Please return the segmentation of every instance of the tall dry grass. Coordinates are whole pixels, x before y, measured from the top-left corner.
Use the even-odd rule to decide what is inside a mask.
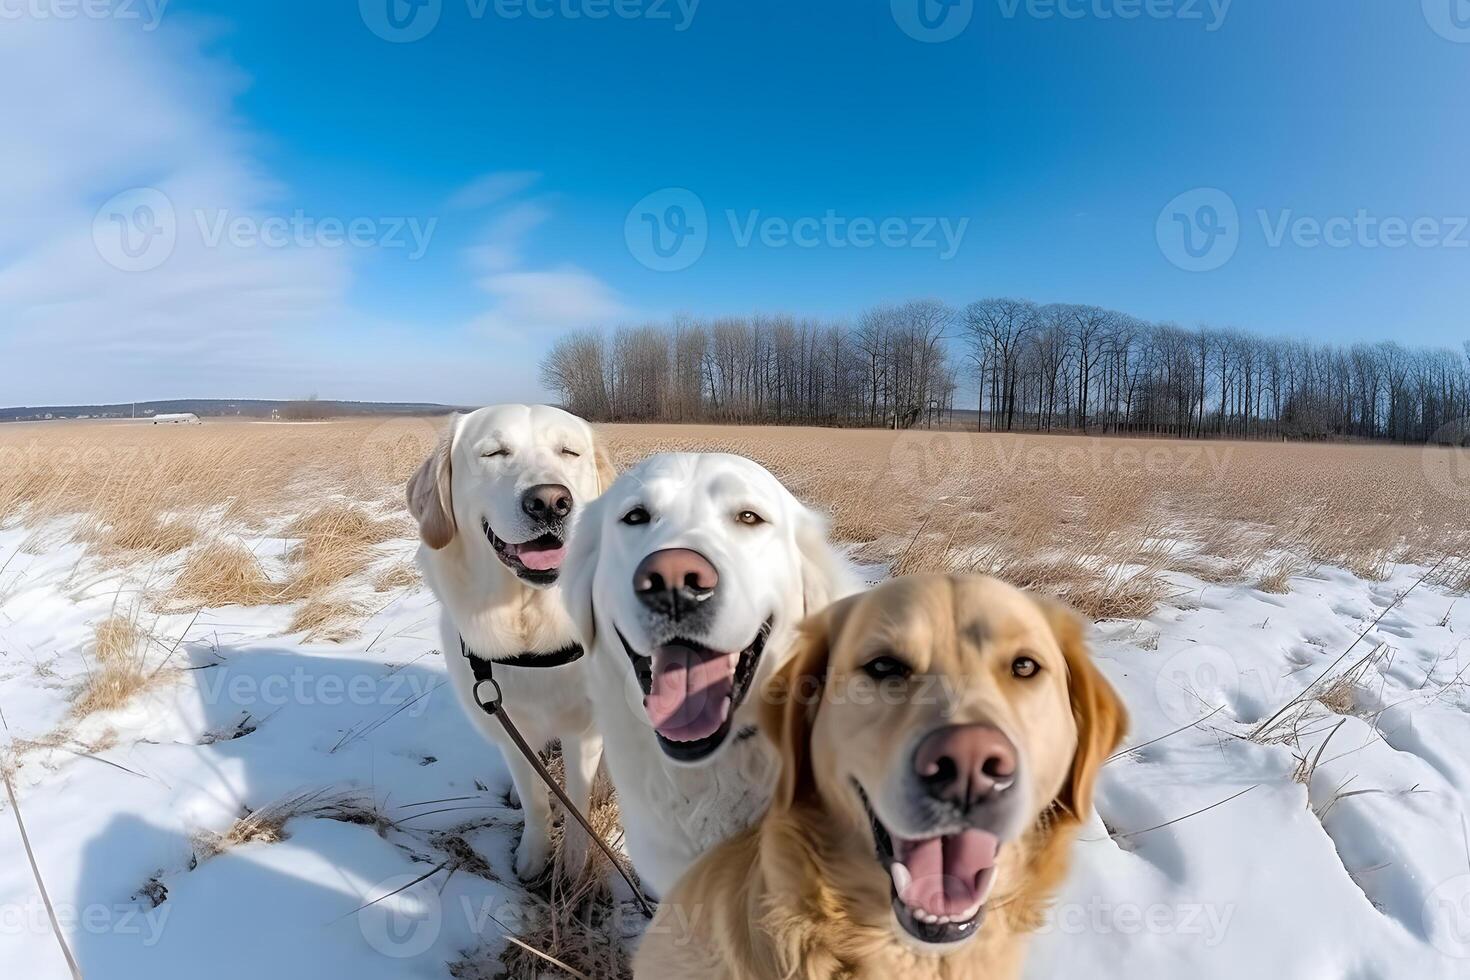
[[[1462,589],[1470,584],[1470,481],[1455,451],[1391,446],[1211,442],[911,431],[611,424],[600,428],[622,467],[652,452],[714,450],[746,454],[771,468],[797,495],[830,513],[834,537],[854,546],[857,557],[902,572],[936,569],[982,571],[1061,595],[1095,617],[1143,615],[1168,594],[1167,571],[1278,590],[1322,563],[1378,578],[1399,561],[1428,563],[1451,554],[1441,580]],[[414,534],[402,511],[402,485],[438,439],[444,419],[392,419],[293,424],[216,420],[188,428],[93,422],[0,425],[0,526],[45,524],[48,518],[77,517],[71,535],[109,561],[152,561],[183,554],[172,600],[203,605],[299,602],[302,628],[320,628],[324,613],[352,614],[341,587],[371,571],[382,542]],[[285,577],[275,581],[239,539],[266,535],[289,539]],[[371,581],[379,589],[410,587],[415,577],[401,566],[376,570]]]
[[[1396,562],[1432,563],[1444,555],[1470,556],[1470,474],[1451,450],[1395,446],[1214,442],[954,432],[611,425],[603,427],[622,467],[653,451],[724,450],[751,456],[770,468],[801,497],[829,510],[835,536],[857,545],[857,558],[888,564],[897,573],[934,569],[983,571],[1061,595],[1095,618],[1142,616],[1170,592],[1165,572],[1180,570],[1213,581],[1259,582],[1273,590],[1320,564],[1338,565],[1370,578],[1382,578]],[[1441,582],[1464,589],[1469,578],[1462,563],[1447,566]]]

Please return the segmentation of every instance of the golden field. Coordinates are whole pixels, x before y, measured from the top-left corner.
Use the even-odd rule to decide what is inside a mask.
[[[901,572],[938,568],[987,572],[1062,595],[1094,617],[1145,615],[1169,590],[1165,572],[1182,571],[1212,582],[1238,581],[1278,591],[1319,563],[1339,565],[1371,579],[1397,561],[1440,566],[1435,578],[1458,588],[1470,585],[1470,465],[1464,451],[1394,446],[1167,440],[909,431],[724,426],[608,425],[599,427],[621,469],[657,451],[729,451],[764,463],[800,497],[831,515],[834,538],[854,544],[854,557]],[[402,486],[443,430],[443,418],[278,423],[212,419],[193,427],[124,422],[46,422],[0,426],[0,525],[37,528],[28,548],[44,548],[59,527],[102,562],[146,564],[182,554],[181,566],[167,588],[168,602],[188,606],[302,601],[302,629],[351,618],[352,604],[333,598],[335,585],[369,572],[381,592],[415,585],[412,567],[373,568],[372,547],[414,533],[402,505]],[[285,576],[269,576],[241,540],[264,535],[291,540]]]

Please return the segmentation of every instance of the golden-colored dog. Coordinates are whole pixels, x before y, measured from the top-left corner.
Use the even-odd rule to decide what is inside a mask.
[[[1038,926],[1050,896],[1065,875],[1070,844],[1089,809],[1096,773],[1123,736],[1127,716],[1116,695],[1089,659],[1079,618],[1063,606],[983,577],[930,575],[901,578],[836,603],[805,623],[799,652],[767,689],[762,722],[782,753],[783,774],[775,799],[761,823],[709,853],[685,875],[663,905],[637,956],[638,980],[770,980],[774,978],[930,978],[992,980],[1019,976],[1028,934]]]

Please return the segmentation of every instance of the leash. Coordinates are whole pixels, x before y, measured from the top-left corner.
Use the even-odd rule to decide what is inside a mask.
[[[615,853],[596,831],[541,761],[539,755],[526,741],[511,719],[503,704],[503,692],[494,677],[492,661],[474,655],[461,636],[460,641],[463,655],[469,660],[475,679],[473,697],[482,710],[497,720],[538,775],[608,859],[614,868],[630,887],[644,915],[652,920],[655,913],[638,885],[623,867]],[[580,645],[574,644],[549,654],[521,654],[500,662],[500,666],[535,667],[552,667],[566,665],[582,658],[584,651]],[[494,689],[493,697],[486,699],[481,698],[481,686],[488,683]]]

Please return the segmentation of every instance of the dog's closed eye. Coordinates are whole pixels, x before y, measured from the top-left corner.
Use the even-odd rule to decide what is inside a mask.
[[[572,458],[580,458],[581,453],[570,448],[565,448],[565,447],[560,450],[562,455]]]

